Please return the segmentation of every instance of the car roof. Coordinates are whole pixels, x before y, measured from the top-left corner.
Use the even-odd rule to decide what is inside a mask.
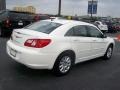
[[[46,21],[53,22],[63,24],[63,25],[66,24],[74,24],[87,25],[92,25],[92,24],[80,21],[70,20],[58,19],[52,19],[54,20],[50,19],[46,19],[48,20],[43,20]]]

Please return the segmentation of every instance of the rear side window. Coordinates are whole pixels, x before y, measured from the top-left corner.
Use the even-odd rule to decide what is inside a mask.
[[[83,37],[87,36],[87,31],[85,26],[77,26],[73,28],[75,29],[74,30],[75,36],[85,36]]]
[[[72,28],[69,30],[68,31],[65,35],[66,36],[74,36],[74,28]]]
[[[44,33],[49,34],[57,28],[61,26],[63,24],[57,23],[46,21],[40,21],[35,23],[34,23],[24,28],[27,29],[28,29],[40,32]]]
[[[78,36],[87,37],[87,30],[85,26],[79,25],[80,26],[76,26],[72,28],[67,32],[65,36]]]

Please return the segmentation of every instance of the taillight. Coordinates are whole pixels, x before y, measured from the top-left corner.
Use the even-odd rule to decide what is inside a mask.
[[[34,20],[35,18],[35,21],[39,21],[40,20],[40,16],[35,16]]]
[[[9,24],[10,22],[10,20],[6,20],[6,23]]]
[[[11,25],[11,23],[9,19],[8,18],[5,22],[5,26],[8,27],[12,26]]]
[[[28,39],[24,44],[24,46],[38,48],[42,48],[50,44],[51,40],[52,39]]]

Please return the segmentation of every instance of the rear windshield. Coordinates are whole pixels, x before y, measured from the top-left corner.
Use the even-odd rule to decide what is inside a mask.
[[[9,15],[12,20],[27,20],[27,22],[30,18],[31,20],[30,15],[31,14],[22,13],[18,12],[10,11]]]
[[[27,26],[23,28],[28,29],[40,32],[44,33],[49,34],[54,30],[62,25],[63,24],[51,22],[45,21],[40,21],[35,23],[34,23],[28,26]]]

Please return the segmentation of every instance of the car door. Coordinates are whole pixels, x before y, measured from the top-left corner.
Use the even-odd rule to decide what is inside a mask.
[[[91,49],[91,42],[88,36],[87,38],[87,34],[88,35],[86,27],[82,25],[83,26],[79,25],[77,26],[75,26],[68,31],[66,35],[67,37],[68,35],[71,39],[71,44],[72,48],[75,52],[76,56],[76,63],[83,61],[88,60],[88,59],[91,55],[91,51],[90,53]]]
[[[95,27],[91,26],[87,26],[89,37],[91,40],[92,51],[91,52],[93,56],[100,56],[104,54],[105,52],[106,45],[107,41],[106,43],[106,38],[102,38],[103,34],[100,30]]]

